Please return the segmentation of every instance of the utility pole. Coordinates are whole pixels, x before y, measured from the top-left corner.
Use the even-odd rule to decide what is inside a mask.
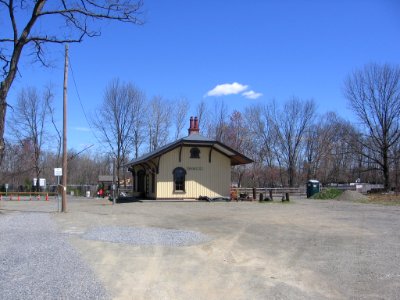
[[[116,160],[117,159],[113,158],[113,178],[112,189],[113,205],[115,205],[116,201],[115,191],[116,189],[115,175],[116,171]]]
[[[63,97],[63,160],[62,165],[63,171],[62,169],[63,174],[62,179],[62,205],[61,212],[67,212],[67,202],[66,198],[67,190],[67,93],[68,71],[68,43],[65,46],[65,61],[64,74]]]

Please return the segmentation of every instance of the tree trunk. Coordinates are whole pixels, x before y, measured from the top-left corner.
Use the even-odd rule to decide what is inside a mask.
[[[387,149],[384,149],[383,154],[383,165],[382,170],[383,168],[384,182],[384,187],[385,191],[390,191],[390,179],[389,168],[388,151]]]
[[[8,93],[8,89],[6,86],[4,81],[0,82],[0,167],[2,164],[5,152],[5,144],[4,137],[5,125],[5,121],[7,105],[6,98]]]
[[[3,83],[1,83],[0,94],[0,165],[1,165],[3,160],[5,149],[5,142],[3,137],[4,137],[5,124],[6,108],[7,106],[6,101],[6,97],[7,93],[3,87]]]
[[[117,157],[116,172],[116,178],[117,182],[116,187],[118,190],[120,187],[120,173],[121,161],[121,157],[118,153]]]
[[[289,158],[288,167],[288,181],[289,187],[293,187],[295,183],[295,173],[296,173],[295,169],[295,165],[294,160],[293,158]]]
[[[289,166],[288,171],[288,178],[289,176],[288,181],[289,187],[293,187],[294,185],[294,183],[295,171],[293,166]]]
[[[18,65],[21,54],[31,30],[38,17],[38,12],[39,14],[47,1],[41,0],[35,4],[33,13],[31,18],[26,26],[22,32],[18,40],[14,42],[14,47],[11,59],[10,59],[7,74],[3,81],[0,84],[0,166],[4,156],[4,147],[5,145],[4,140],[5,120],[7,104],[6,99],[10,88],[14,80],[16,73],[18,69]]]

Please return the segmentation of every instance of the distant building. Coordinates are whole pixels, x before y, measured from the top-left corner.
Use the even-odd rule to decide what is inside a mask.
[[[355,182],[357,183],[353,183],[349,184],[352,186],[355,185],[356,191],[360,192],[361,193],[368,193],[372,190],[382,190],[383,192],[384,186],[383,184],[376,184],[362,183],[358,182],[360,183]]]
[[[220,142],[203,136],[199,134],[198,118],[191,117],[190,122],[189,135],[134,160],[127,164],[129,170],[132,174],[133,178],[133,188],[135,196],[153,199],[196,199],[200,196],[217,197],[229,197],[230,193],[231,179],[231,166],[243,164],[252,163],[251,159],[241,154]]]
[[[113,181],[113,176],[111,175],[99,175],[98,180],[99,183],[107,184],[111,184]]]

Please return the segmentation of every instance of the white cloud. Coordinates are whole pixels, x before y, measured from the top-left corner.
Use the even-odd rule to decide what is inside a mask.
[[[90,128],[84,127],[74,127],[73,129],[77,131],[86,132],[90,132],[91,130]]]
[[[247,91],[243,93],[242,92],[242,96],[243,96],[249,99],[256,99],[262,96],[262,93],[258,93],[253,91],[254,90],[249,90],[251,91]]]
[[[218,85],[211,90],[207,92],[206,96],[221,96],[225,95],[238,94],[246,90],[248,87],[247,85],[243,85],[239,83],[235,82],[230,84],[228,83]]]

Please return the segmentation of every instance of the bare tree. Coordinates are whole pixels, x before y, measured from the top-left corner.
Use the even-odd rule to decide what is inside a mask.
[[[278,161],[284,166],[285,166],[287,171],[288,183],[290,187],[295,186],[296,182],[296,170],[304,142],[304,137],[309,127],[312,123],[315,113],[315,103],[311,100],[304,101],[297,98],[293,98],[285,103],[282,109],[275,112],[273,117],[274,123],[274,129],[277,140],[277,146],[275,149]]]
[[[327,163],[326,160],[335,159],[331,156],[333,149],[339,138],[344,138],[338,135],[341,133],[340,127],[343,122],[334,112],[329,112],[320,116],[319,116],[314,124],[309,127],[305,135],[305,153],[304,157],[305,161],[305,171],[306,179],[318,178],[320,169],[322,164]]]
[[[17,141],[23,146],[28,140],[33,148],[31,159],[37,180],[37,189],[39,186],[39,179],[43,167],[42,162],[42,154],[43,146],[49,133],[46,126],[50,115],[49,107],[52,107],[52,94],[48,89],[41,97],[35,88],[27,88],[21,90],[18,96],[17,102],[10,120],[10,127],[13,134]]]
[[[330,155],[322,160],[318,171],[321,181],[326,183],[329,182],[339,182],[343,183],[348,182],[353,182],[360,177],[360,173],[358,169],[360,157],[354,149],[358,149],[360,145],[357,141],[359,133],[353,125],[348,122],[338,118],[335,126],[335,134],[333,140],[330,141]]]
[[[171,103],[164,99],[160,96],[154,96],[150,103],[147,119],[147,123],[149,143],[149,152],[153,151],[162,146],[166,144],[169,138],[169,130],[172,122],[171,113],[172,110]]]
[[[205,132],[206,130],[209,126],[208,112],[208,108],[206,103],[203,99],[198,105],[196,108],[196,116],[198,117],[198,121],[200,130],[200,133]]]
[[[137,115],[139,106],[143,105],[144,97],[143,93],[131,84],[122,84],[117,78],[107,86],[102,104],[91,121],[93,125],[99,132],[101,137],[108,146],[109,150],[116,159],[117,178],[120,178],[121,166],[128,162],[132,142],[140,136],[131,136],[138,130],[136,119],[142,116]],[[140,141],[136,140],[137,144]]]
[[[383,174],[384,180],[384,186],[386,190],[390,190],[390,155],[392,147],[399,141],[400,137],[400,67],[386,64],[385,65],[371,64],[359,70],[354,71],[345,81],[344,88],[344,93],[349,102],[351,108],[356,115],[363,126],[365,135],[360,137],[359,141],[367,151],[362,151],[360,154],[376,163]]]
[[[250,130],[245,121],[242,113],[236,110],[229,116],[229,122],[227,126],[226,133],[224,137],[225,139],[223,142],[235,150],[246,155],[251,156],[252,151],[251,150],[253,144],[251,139]],[[232,167],[232,176],[236,181],[239,187],[241,186],[243,178],[247,170],[246,165],[240,165]]]
[[[175,140],[177,140],[182,135],[182,131],[185,125],[187,125],[187,119],[188,111],[190,107],[190,105],[187,99],[183,97],[175,101],[174,100],[175,114],[174,122],[175,132]]]
[[[276,156],[274,151],[276,140],[272,113],[274,110],[274,106],[264,105],[254,105],[246,108],[245,113],[247,125],[249,129],[252,142],[251,148],[252,152],[249,156],[254,158],[254,170],[264,179],[258,178],[256,179],[264,184],[272,187],[277,184],[276,171]],[[260,169],[264,170],[263,172],[259,172]]]
[[[54,97],[53,91],[53,87],[50,85],[45,88],[45,92],[48,96],[47,95],[47,99],[52,100],[46,102],[48,113],[49,113],[49,117],[54,130],[54,134],[51,134],[50,138],[55,140],[57,141],[56,160],[55,165],[57,166],[61,166],[61,156],[62,138],[62,134],[60,129],[57,125],[56,119],[55,108],[52,101]]]
[[[7,103],[7,95],[19,70],[18,66],[24,49],[28,47],[28,54],[34,56],[36,61],[46,66],[45,56],[45,44],[80,43],[86,37],[100,36],[100,31],[93,26],[100,20],[112,20],[126,23],[143,24],[140,15],[143,4],[142,0],[101,0],[97,1],[87,0],[72,0],[68,1],[58,0],[49,1],[45,0],[26,1],[0,0],[0,12],[4,15],[8,14],[8,18],[0,36],[0,58],[2,75],[0,85],[0,163],[4,152],[4,134]],[[51,22],[51,26],[46,26],[49,22]]]
[[[132,123],[133,123],[132,130],[131,139],[132,139],[131,143],[133,147],[134,153],[134,158],[138,158],[142,144],[146,141],[145,134],[145,130],[146,122],[143,116],[148,114],[148,109],[146,103],[146,97],[144,93],[140,91],[138,97],[132,97],[135,95],[131,95],[131,98],[133,98],[132,117],[133,118]],[[135,89],[131,87],[128,92],[131,93],[135,93]]]
[[[214,108],[212,112],[211,113],[212,117],[208,124],[207,133],[208,136],[218,141],[224,141],[226,140],[225,136],[227,132],[228,127],[228,123],[227,116],[229,115],[229,111],[227,105],[222,101],[215,101],[214,104]]]
[[[7,146],[5,150],[3,165],[2,163],[0,170],[0,177],[3,183],[5,182],[10,184],[10,188],[14,188],[20,185],[25,185],[25,180],[27,183],[30,192],[32,185],[31,181],[34,176],[33,170],[30,157],[31,157],[32,149],[30,141],[25,141],[23,145],[19,143],[11,143],[6,140]]]
[[[112,161],[106,155],[102,155],[98,153],[93,153],[89,150],[88,152],[73,156],[73,158],[69,160],[69,165],[71,166],[68,170],[68,177],[70,181],[75,184],[87,185],[90,184],[95,184],[98,182],[98,178],[99,174],[108,174],[107,171],[112,169]],[[73,154],[73,149],[68,152]]]

